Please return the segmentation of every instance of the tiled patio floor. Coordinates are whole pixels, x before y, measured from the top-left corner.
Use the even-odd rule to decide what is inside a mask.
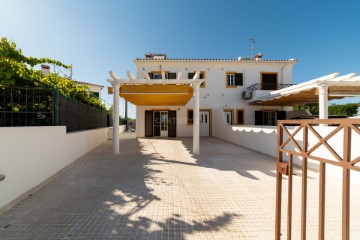
[[[0,216],[0,239],[180,239],[274,239],[275,193],[275,159],[214,138],[201,138],[201,156],[192,156],[191,152],[192,138],[162,139],[135,139],[133,134],[125,134],[121,135],[121,156],[112,156],[111,141],[106,142],[75,163],[72,167],[46,186],[9,211]],[[336,233],[325,239],[340,239]],[[354,235],[359,234],[355,226]],[[338,222],[335,218],[334,225]],[[294,176],[295,182],[298,176]]]

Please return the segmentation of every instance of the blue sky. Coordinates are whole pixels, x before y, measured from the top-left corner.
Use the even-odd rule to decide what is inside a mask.
[[[37,57],[49,57],[67,64],[73,64],[74,79],[107,86],[108,71],[113,70],[125,79],[127,69],[135,73],[135,65],[133,61],[136,57],[143,57],[146,52],[166,53],[169,57],[180,58],[236,58],[240,56],[249,56],[249,37],[256,38],[255,52],[262,52],[265,59],[286,59],[295,58],[300,61],[293,68],[293,82],[298,83],[335,72],[343,74],[360,71],[359,59],[360,55],[360,20],[358,16],[360,5],[359,1],[316,1],[224,0],[220,1],[196,0],[83,0],[0,0],[0,36],[4,36],[16,42],[25,55]],[[101,95],[107,103],[111,103],[113,98],[104,91]],[[359,98],[350,98],[341,102],[360,102]],[[133,106],[128,115],[136,116]],[[123,103],[121,103],[121,115],[123,115]]]

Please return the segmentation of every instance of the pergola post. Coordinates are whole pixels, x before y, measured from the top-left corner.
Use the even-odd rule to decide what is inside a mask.
[[[328,119],[328,85],[322,83],[318,85],[319,101],[319,119]]]
[[[200,141],[200,123],[199,119],[200,111],[200,99],[199,95],[200,91],[199,90],[201,82],[200,83],[196,82],[192,83],[194,97],[193,116],[193,152],[194,154],[198,154],[200,153],[199,149]]]
[[[119,97],[120,81],[116,79],[112,80],[108,80],[108,81],[114,88],[113,107],[113,153],[117,155],[120,154],[119,137],[119,103],[120,99]]]

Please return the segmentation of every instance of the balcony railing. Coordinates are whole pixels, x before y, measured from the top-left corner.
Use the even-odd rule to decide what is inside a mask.
[[[265,83],[257,83],[252,85],[247,88],[248,91],[263,90],[277,90],[292,86],[297,84],[283,84]]]

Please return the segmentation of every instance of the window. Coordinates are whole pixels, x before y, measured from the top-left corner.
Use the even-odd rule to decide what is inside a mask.
[[[161,73],[153,73],[153,78],[151,79],[162,79],[162,77]]]
[[[263,111],[255,111],[255,125],[261,125],[276,126],[277,124],[277,120],[282,120],[286,119],[286,111],[269,110],[265,110]]]
[[[159,71],[152,71],[154,72],[149,72],[148,74],[151,80],[152,79],[162,79],[162,73]],[[169,71],[165,72],[165,79],[176,79],[176,73],[174,72],[167,72]]]
[[[228,125],[233,125],[234,123],[233,113],[233,109],[224,109],[225,116],[226,122]]]
[[[277,79],[278,73],[274,72],[272,73],[268,72],[270,73],[261,73],[261,89],[264,90],[276,90],[278,89],[277,84]]]
[[[244,110],[240,109],[242,110],[237,110],[237,115],[236,113],[237,120],[236,124],[240,125],[244,125]]]
[[[192,79],[194,77],[195,73],[196,72],[189,72],[188,75],[188,79]],[[206,72],[202,71],[200,73],[199,79],[205,79],[205,73]],[[205,80],[200,86],[201,88],[205,88]]]
[[[193,123],[193,110],[188,109],[187,112],[187,125],[192,125]]]
[[[226,75],[226,87],[229,88],[236,88],[238,86],[242,86],[243,84],[243,74],[241,73],[231,72],[227,72]]]
[[[264,111],[263,114],[263,125],[271,126],[275,126],[276,124],[276,112],[274,111]]]

